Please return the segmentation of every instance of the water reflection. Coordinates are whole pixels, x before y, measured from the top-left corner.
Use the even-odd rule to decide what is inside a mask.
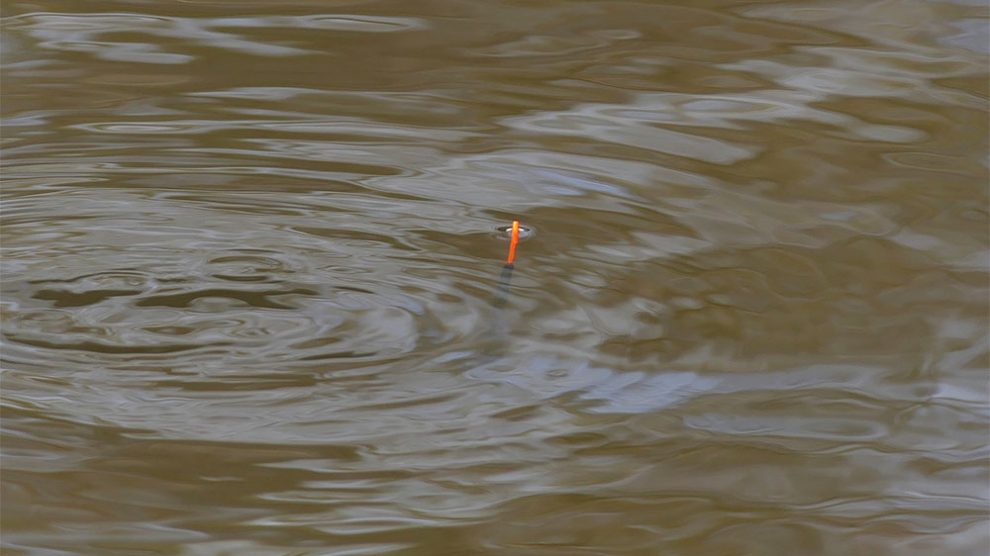
[[[392,554],[970,554],[985,548],[987,387],[986,34],[977,27],[986,10],[963,3],[875,2],[862,5],[589,2],[400,4],[386,1],[260,3],[195,1],[164,5],[103,1],[79,6],[15,4],[5,16],[3,277],[4,549],[15,553]],[[521,247],[507,304],[494,303],[505,245],[491,231],[517,217],[540,231]]]

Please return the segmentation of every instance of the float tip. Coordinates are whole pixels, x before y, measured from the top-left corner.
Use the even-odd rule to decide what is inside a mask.
[[[511,236],[508,255],[505,264],[510,265],[514,264],[517,245],[519,241],[520,227],[520,223],[517,219],[512,221]]]

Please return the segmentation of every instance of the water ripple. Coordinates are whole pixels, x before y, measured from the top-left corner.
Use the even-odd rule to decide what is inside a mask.
[[[335,554],[648,555],[658,554],[979,554],[986,545],[987,369],[987,274],[986,51],[976,27],[986,9],[964,2],[865,2],[856,6],[737,2],[684,6],[638,2],[434,2],[194,0],[157,4],[98,0],[78,6],[42,0],[8,9],[4,25],[2,316],[3,337],[4,550],[15,553]],[[510,285],[501,284],[506,245],[495,231],[517,218],[539,232],[520,245]]]

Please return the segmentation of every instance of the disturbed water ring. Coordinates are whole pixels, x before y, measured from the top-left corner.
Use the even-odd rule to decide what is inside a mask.
[[[495,228],[496,236],[502,240],[511,240],[512,232],[512,225],[503,225]],[[518,237],[519,241],[525,241],[533,237],[536,233],[535,229],[531,227],[523,225],[519,225],[519,233]]]

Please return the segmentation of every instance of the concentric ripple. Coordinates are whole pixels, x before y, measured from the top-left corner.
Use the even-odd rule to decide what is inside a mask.
[[[93,203],[78,192],[65,191],[57,197],[26,197],[9,202],[20,218],[9,224],[7,268],[17,268],[19,280],[6,289],[19,300],[15,310],[6,312],[7,359],[15,366],[56,368],[72,387],[62,394],[72,400],[72,419],[96,419],[128,428],[156,430],[168,435],[229,438],[233,432],[223,427],[208,433],[210,417],[189,421],[195,411],[216,408],[189,396],[172,421],[162,411],[148,411],[157,403],[174,406],[186,392],[231,389],[258,392],[260,407],[271,396],[271,387],[299,388],[320,387],[309,395],[314,406],[344,395],[334,381],[381,380],[378,374],[394,362],[481,349],[491,328],[491,295],[498,263],[452,249],[441,251],[424,238],[430,231],[409,229],[405,220],[364,219],[333,227],[334,219],[317,198],[311,207],[298,207],[290,220],[246,212],[221,213],[193,202],[137,197],[107,191],[103,202]],[[35,265],[34,237],[67,237],[53,244],[46,265]],[[482,249],[490,248],[492,221],[478,219],[478,233],[464,238]],[[70,209],[74,218],[54,219],[41,231],[30,214],[57,214]],[[12,394],[12,401],[39,409],[29,392]],[[269,424],[286,423],[286,417],[268,411]],[[133,399],[133,404],[116,403],[107,411],[108,399]],[[305,427],[305,419],[291,418],[292,427]],[[76,218],[86,218],[85,229],[75,226]],[[407,222],[421,221],[418,215],[407,214]],[[29,375],[11,374],[11,383]],[[289,405],[293,413],[308,411]]]

